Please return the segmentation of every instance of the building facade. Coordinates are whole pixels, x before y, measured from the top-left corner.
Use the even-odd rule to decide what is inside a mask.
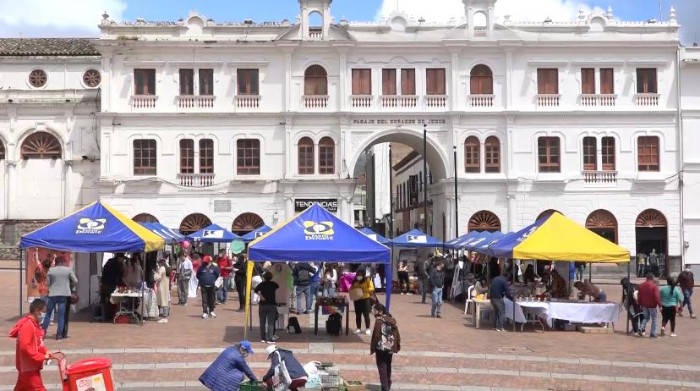
[[[249,20],[227,24],[195,14],[175,22],[115,22],[103,15],[100,38],[90,42],[96,53],[68,61],[61,56],[5,60],[3,66],[18,70],[12,88],[33,96],[48,92],[23,85],[36,67],[48,68],[49,84],[64,75],[80,96],[94,94],[78,74],[94,67],[101,78],[96,91],[97,109],[88,109],[85,96],[76,105],[66,101],[25,110],[26,123],[14,112],[15,103],[3,103],[0,133],[6,152],[4,220],[50,219],[98,197],[138,220],[155,220],[188,233],[213,221],[241,233],[263,223],[273,225],[285,220],[314,200],[322,201],[347,222],[354,221],[355,165],[366,150],[397,142],[423,152],[423,129],[427,132],[426,157],[433,181],[426,186],[432,204],[427,230],[443,239],[473,229],[517,230],[548,210],[557,210],[617,241],[634,255],[654,250],[678,262],[688,239],[682,227],[684,221],[680,172],[700,156],[690,145],[685,155],[681,147],[679,86],[680,68],[677,19],[672,9],[667,22],[622,22],[611,12],[581,13],[574,22],[519,23],[509,18],[496,23],[494,12],[495,0],[465,0],[463,20],[437,25],[397,13],[378,23],[334,22],[330,0],[300,0],[300,15],[295,22],[259,23]],[[62,200],[45,212],[42,196],[19,172],[22,136],[47,129],[62,146],[62,156],[39,163],[51,167],[50,195],[56,196],[54,181],[64,177]],[[375,175],[375,185],[386,197],[375,201],[371,218],[377,219],[389,204],[388,193],[397,201],[397,184],[389,191],[385,177]],[[385,146],[372,165],[391,168]],[[35,202],[25,194],[38,194]],[[30,178],[42,178],[43,170]]]

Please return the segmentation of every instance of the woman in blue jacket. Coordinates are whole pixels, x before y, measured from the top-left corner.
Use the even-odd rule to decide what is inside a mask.
[[[252,349],[249,341],[243,341],[224,350],[199,378],[200,382],[209,389],[215,391],[237,391],[245,376],[251,380],[257,382],[257,378],[252,372],[245,360],[248,355],[254,353]]]

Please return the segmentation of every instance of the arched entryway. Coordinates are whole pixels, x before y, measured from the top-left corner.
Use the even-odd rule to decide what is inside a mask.
[[[636,252],[638,257],[642,254],[646,256],[647,264],[657,276],[668,274],[668,223],[664,214],[657,210],[653,209],[647,209],[638,215],[636,222]]]
[[[158,223],[159,221],[156,217],[150,214],[146,213],[140,213],[132,218],[133,221],[139,223]]]
[[[501,231],[501,223],[499,218],[493,213],[489,211],[484,210],[477,212],[470,218],[468,228],[469,233],[474,230],[478,231],[482,231],[497,232]]]
[[[232,232],[238,235],[243,235],[263,226],[264,222],[261,217],[254,213],[243,213],[237,217],[233,222],[232,227]]]
[[[194,213],[189,215],[183,219],[180,225],[179,229],[181,234],[186,235],[193,233],[202,229],[212,224],[211,220],[206,216],[202,214],[198,213]]]
[[[537,221],[550,216],[555,212],[562,213],[554,209],[548,209],[539,214],[535,221]]]
[[[618,224],[614,215],[610,212],[602,208],[591,213],[586,220],[586,228],[609,240],[614,243],[618,243]]]

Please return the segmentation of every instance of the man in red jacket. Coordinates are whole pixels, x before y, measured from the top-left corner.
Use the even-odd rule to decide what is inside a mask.
[[[647,273],[645,282],[639,285],[638,290],[638,301],[643,314],[643,318],[640,325],[640,329],[638,335],[641,337],[645,336],[645,330],[647,322],[651,319],[650,338],[657,338],[656,332],[657,328],[657,307],[661,307],[660,293],[658,288],[654,281],[654,277],[652,273]]]
[[[43,362],[51,356],[43,343],[44,330],[39,326],[46,314],[46,303],[40,299],[35,299],[30,306],[30,313],[25,317],[19,320],[15,326],[10,330],[10,338],[17,338],[16,349],[16,367],[19,373],[17,382],[14,391],[45,391],[40,372],[43,368]]]

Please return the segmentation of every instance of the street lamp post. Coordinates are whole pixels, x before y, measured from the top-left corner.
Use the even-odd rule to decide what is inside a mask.
[[[458,194],[457,161],[457,147],[453,145],[454,169],[454,185],[455,207],[455,238],[459,237],[459,223],[458,200]]]
[[[427,170],[427,124],[424,123],[423,130],[423,168],[424,200],[424,229],[426,234],[428,234],[428,228],[427,224],[428,214],[428,186],[427,177],[428,179]]]

